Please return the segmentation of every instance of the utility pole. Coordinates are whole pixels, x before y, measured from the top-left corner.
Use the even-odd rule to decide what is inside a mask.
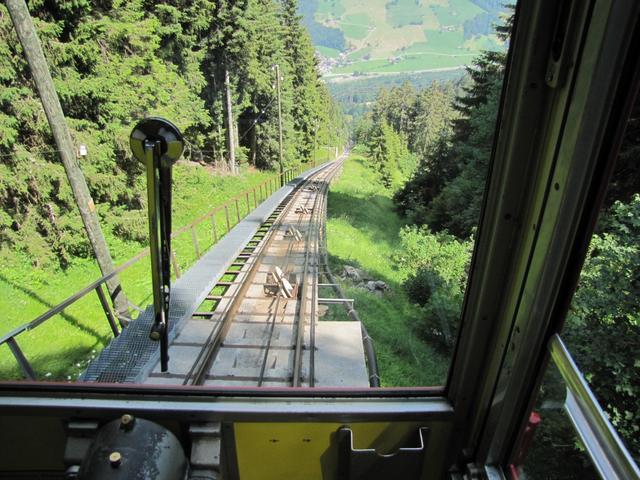
[[[95,206],[87,186],[85,178],[76,160],[75,151],[62,109],[30,14],[24,0],[6,0],[5,4],[8,10],[31,71],[35,83],[69,182],[92,248],[103,276],[112,273],[114,269],[113,261],[99,224]],[[106,282],[115,310],[120,314],[128,314],[128,303],[117,275]]]
[[[316,164],[317,152],[317,141],[318,125],[318,121],[316,118],[314,133],[314,142],[313,161],[313,166],[315,169]]]
[[[283,165],[284,159],[283,136],[282,112],[281,103],[280,69],[278,64],[275,64],[276,82],[277,95],[278,113],[279,135],[279,157],[280,179],[281,186],[284,186],[284,172]]]
[[[236,142],[234,138],[235,136],[235,130],[233,118],[231,91],[228,68],[225,65],[225,81],[226,99],[227,121],[227,140],[229,152],[229,168],[232,174],[237,174],[235,152]]]

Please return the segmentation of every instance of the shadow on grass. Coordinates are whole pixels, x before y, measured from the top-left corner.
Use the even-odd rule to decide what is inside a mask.
[[[364,284],[370,280],[381,280],[394,290],[402,288],[402,283],[394,279],[374,268],[363,265],[360,261],[355,258],[345,258],[329,253],[328,252],[329,267],[334,276],[339,277],[347,286],[356,287],[361,284],[364,292]],[[365,272],[368,276],[363,278],[361,282],[356,282],[344,278],[343,266],[349,265]]]
[[[426,339],[419,337],[415,327],[423,322],[423,311],[408,298],[401,285],[377,273],[376,278],[384,280],[391,287],[381,295],[377,295],[348,280],[339,280],[343,287],[346,298],[354,298],[354,307],[367,327],[369,335],[373,338],[382,384],[387,387],[429,386],[444,385],[451,356],[441,351]],[[338,311],[329,311],[321,320],[328,321],[350,320],[346,313]],[[330,260],[332,271],[336,271],[335,265],[336,256]],[[338,264],[344,264],[343,259],[337,259]],[[350,262],[356,266],[357,262]]]
[[[56,345],[51,345],[51,351],[31,356],[28,351],[24,352],[26,357],[35,373],[37,381],[65,381],[76,380],[79,374],[85,370],[90,362],[96,356],[98,351],[104,344],[104,339],[99,339],[91,346],[81,346],[65,347],[55,352]],[[3,345],[0,349],[0,357],[11,357],[12,361],[3,361],[0,367],[0,381],[26,380],[21,370],[7,347]]]
[[[55,307],[54,305],[32,290],[27,288],[12,281],[5,277],[4,275],[0,274],[0,280],[6,283],[12,287],[24,293],[34,300],[51,309]],[[58,314],[66,321],[79,330],[91,336],[97,340],[101,339],[102,335],[97,331],[85,325],[79,320],[71,315],[70,315],[64,311]]]
[[[354,228],[371,234],[375,241],[382,241],[392,244],[397,241],[399,229],[405,224],[396,215],[385,213],[393,210],[393,203],[391,199],[382,195],[376,194],[367,197],[363,197],[342,192],[331,191],[329,195],[327,219],[335,219],[346,218]]]
[[[342,192],[330,191],[329,196],[327,218],[346,221],[354,228],[368,236],[373,244],[387,244],[392,248],[400,243],[399,235],[400,229],[406,224],[394,214],[388,212],[393,211],[393,203],[391,199],[378,193],[365,197]],[[355,258],[343,258],[329,253],[329,260],[334,274],[341,274],[342,266],[348,264],[364,270],[377,280],[382,280],[393,287],[401,287],[400,283],[384,274],[362,264]],[[353,245],[354,250],[359,245]]]

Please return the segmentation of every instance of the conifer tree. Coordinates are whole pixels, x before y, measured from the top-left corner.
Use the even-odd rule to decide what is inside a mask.
[[[451,125],[440,132],[442,139],[434,144],[438,147],[430,152],[422,146],[422,160],[413,177],[395,197],[400,211],[408,215],[416,223],[427,224],[435,231],[446,230],[462,238],[468,237],[477,223],[484,186],[497,114],[499,95],[503,79],[506,56],[500,52],[483,52],[467,70],[469,82],[455,98],[453,105],[454,113],[450,113]],[[423,104],[419,110],[429,106]]]
[[[285,153],[287,162],[292,162],[295,157],[295,140],[291,117],[291,82],[290,69],[284,53],[278,7],[271,0],[250,0],[246,12],[248,41],[246,54],[248,59],[245,64],[240,66],[238,74],[243,81],[241,91],[244,109],[242,116],[245,128],[241,135],[245,144],[254,147],[250,154],[257,166],[263,168],[272,168],[278,165],[279,152],[278,133],[278,118],[275,64],[279,66],[281,73],[281,97],[285,142]],[[249,133],[254,136],[252,141],[248,142],[247,137]]]
[[[125,241],[145,242],[147,237],[144,186],[140,163],[132,161],[127,139],[133,124],[146,115],[162,115],[174,121],[187,139],[186,159],[223,162],[228,156],[227,132],[234,128],[239,162],[247,158],[258,168],[273,168],[278,162],[278,128],[273,65],[277,63],[282,71],[282,103],[286,162],[290,164],[310,158],[316,131],[318,146],[342,144],[346,130],[342,113],[318,78],[312,45],[295,12],[296,4],[270,0],[149,0],[88,2],[84,1],[29,2],[73,142],[87,144],[90,153],[81,163],[107,239],[112,238],[108,232]],[[56,156],[43,154],[55,148],[6,8],[0,3],[0,155],[0,245],[18,249],[36,265],[65,267],[76,257],[88,257],[91,253],[64,171]],[[226,120],[224,70],[229,72],[233,122]]]
[[[109,249],[104,237],[96,211],[94,202],[87,186],[85,177],[76,160],[74,153],[75,151],[63,112],[34,25],[24,0],[10,0],[6,4],[19,38],[48,121],[77,206],[95,257],[103,276],[112,274],[115,269]],[[128,313],[127,300],[117,276],[106,281],[114,305],[119,313],[123,315]]]
[[[315,127],[318,119],[319,99],[318,82],[319,82],[313,46],[308,33],[301,23],[301,18],[298,14],[298,0],[282,0],[282,23],[284,35],[284,46],[288,62],[291,67],[292,83],[293,116],[294,128],[298,134],[298,150],[301,156],[307,161],[310,157],[314,141]]]

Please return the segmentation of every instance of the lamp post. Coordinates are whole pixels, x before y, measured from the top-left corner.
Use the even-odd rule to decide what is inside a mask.
[[[314,141],[313,160],[313,166],[315,169],[316,164],[317,154],[317,141],[318,125],[318,121],[316,118],[314,133]]]

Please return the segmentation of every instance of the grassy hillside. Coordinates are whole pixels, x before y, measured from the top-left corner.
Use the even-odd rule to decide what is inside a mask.
[[[96,295],[91,293],[65,311],[37,328],[17,337],[20,346],[36,371],[44,379],[72,380],[84,369],[87,361],[107,344],[112,335]],[[23,252],[0,248],[0,311],[4,312],[0,328],[0,336],[35,318],[100,277],[100,272],[92,259],[76,259],[66,270],[36,267]],[[251,170],[238,177],[216,175],[211,169],[190,162],[181,162],[174,167],[173,230],[189,223],[240,192],[260,183],[273,174]],[[124,290],[131,301],[143,307],[151,302],[151,278],[149,272],[149,261],[146,257],[123,273],[121,279]],[[144,248],[144,243],[121,239],[113,225],[103,222],[108,212],[101,213],[103,230],[116,264],[122,264]],[[188,267],[195,259],[190,232],[186,232],[173,241],[173,247],[182,270]],[[7,345],[0,347],[0,379],[20,378],[20,373]],[[196,231],[202,251],[212,244],[211,223],[206,221]],[[224,213],[216,217],[219,236],[223,234]],[[142,218],[139,228],[146,235],[146,218]],[[241,215],[247,212],[241,202]]]
[[[408,273],[398,269],[393,259],[398,253],[399,235],[403,222],[394,211],[391,191],[383,186],[377,174],[366,166],[367,158],[355,152],[345,163],[342,175],[331,187],[328,203],[327,239],[332,270],[338,275],[346,264],[362,269],[374,278],[386,282],[390,289],[380,297],[348,281],[343,284],[347,297],[355,299],[355,306],[375,343],[383,386],[406,386],[445,385],[449,359],[419,338],[414,328],[421,318],[422,310],[409,301],[401,286]]]
[[[505,47],[492,33],[492,24],[497,22],[502,7],[500,2],[469,0],[313,0],[302,3],[301,12],[305,15],[307,25],[319,25],[323,28],[310,28],[316,47],[333,47],[330,53],[324,48],[317,49],[324,58],[322,68],[327,78],[367,73],[412,72],[418,71],[459,68],[467,64],[482,49],[500,49]],[[334,38],[339,34],[343,40],[338,48]],[[341,51],[342,55],[336,56],[335,49]]]

